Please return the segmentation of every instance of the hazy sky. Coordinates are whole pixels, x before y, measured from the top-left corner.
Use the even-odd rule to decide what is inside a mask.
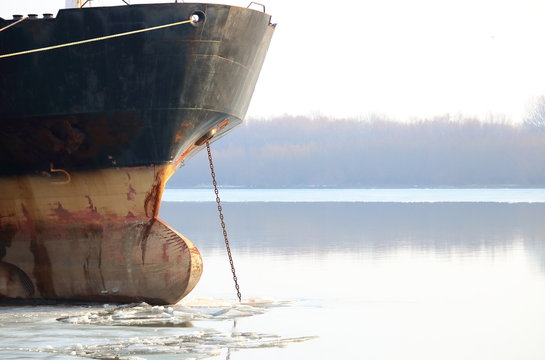
[[[400,119],[447,114],[476,116],[485,119],[491,115],[504,114],[514,121],[519,121],[535,98],[545,93],[545,0],[460,0],[452,1],[430,0],[347,0],[340,2],[309,0],[261,0],[278,25],[248,115],[256,117],[267,117],[286,113],[358,117],[376,113]],[[9,1],[1,0],[0,16],[10,18],[12,14],[54,12],[64,6],[65,0],[27,0]],[[121,0],[95,0],[93,4],[122,4]],[[222,1],[235,5],[246,6],[250,1]],[[131,0],[132,4],[154,2]]]

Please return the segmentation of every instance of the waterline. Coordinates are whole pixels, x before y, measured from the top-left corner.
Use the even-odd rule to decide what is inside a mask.
[[[501,189],[245,189],[224,188],[219,191],[223,202],[381,202],[404,203],[466,202],[522,203],[545,203],[545,189],[511,189],[507,188]],[[165,189],[163,201],[184,202],[205,202],[216,201],[213,189]]]

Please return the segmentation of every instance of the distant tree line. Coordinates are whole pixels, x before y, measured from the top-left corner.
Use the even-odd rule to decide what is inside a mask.
[[[298,116],[285,116],[269,120],[249,120],[212,145],[218,180],[222,186],[263,187],[279,188],[284,187],[545,187],[545,133],[543,123],[537,114],[518,126],[503,122],[483,122],[471,119],[453,119],[449,116],[407,123],[392,121],[379,116],[372,116],[364,120],[336,120]],[[207,159],[202,151],[192,159],[172,177],[167,186],[171,188],[207,186],[211,183]]]

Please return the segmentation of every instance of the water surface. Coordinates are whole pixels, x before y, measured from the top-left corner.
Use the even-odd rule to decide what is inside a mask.
[[[545,203],[519,201],[508,202],[417,202],[261,201],[225,202],[224,211],[244,303],[237,303],[214,202],[167,201],[162,204],[160,217],[195,243],[201,251],[204,262],[203,278],[189,297],[176,306],[162,308],[133,303],[130,307],[98,306],[0,307],[0,356],[4,359],[75,359],[79,358],[128,359],[357,359],[545,359],[545,224]]]

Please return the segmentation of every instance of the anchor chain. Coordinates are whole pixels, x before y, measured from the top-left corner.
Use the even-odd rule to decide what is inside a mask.
[[[228,256],[234,283],[237,293],[237,297],[241,303],[241,294],[239,285],[231,252],[230,245],[227,232],[221,205],[221,200],[219,196],[219,192],[215,175],[214,167],[211,153],[209,141],[207,141],[206,144],[212,180],[216,197],[216,201],[224,239]]]

